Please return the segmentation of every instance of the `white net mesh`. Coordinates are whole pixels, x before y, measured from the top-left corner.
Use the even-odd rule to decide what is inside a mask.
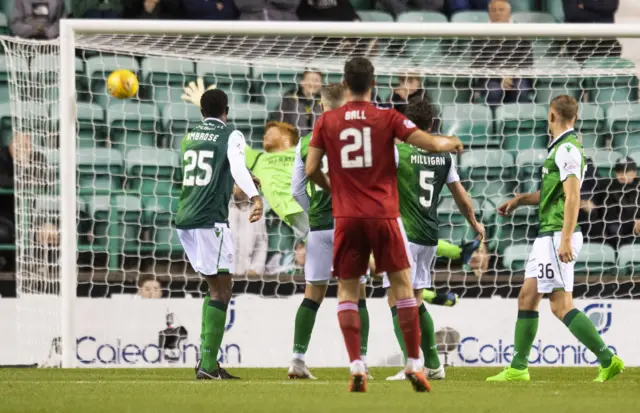
[[[537,190],[540,165],[546,157],[548,104],[552,97],[567,93],[580,100],[579,128],[587,156],[592,164],[582,197],[596,206],[589,214],[585,208],[580,214],[587,240],[576,268],[576,295],[623,298],[636,295],[634,269],[640,266],[640,248],[633,245],[635,217],[624,199],[608,198],[617,160],[627,155],[640,162],[640,110],[636,62],[621,57],[616,40],[489,38],[396,38],[244,36],[118,35],[106,34],[76,36],[76,66],[74,75],[77,92],[77,182],[78,296],[103,297],[136,292],[138,281],[148,276],[160,280],[163,297],[199,296],[205,287],[186,261],[172,224],[181,182],[179,151],[182,135],[201,120],[199,109],[180,100],[185,84],[199,78],[229,93],[231,123],[244,133],[251,148],[262,150],[265,121],[273,119],[291,122],[303,133],[310,131],[320,111],[318,96],[306,97],[299,86],[305,71],[319,71],[324,83],[340,82],[344,60],[357,55],[371,57],[376,69],[376,97],[382,104],[397,99],[406,77],[419,79],[416,94],[427,96],[436,110],[440,133],[459,135],[468,150],[457,159],[461,177],[489,234],[485,250],[474,262],[483,278],[476,278],[468,267],[442,257],[437,263],[436,288],[452,289],[466,297],[498,295],[513,296],[522,282],[524,263],[536,232],[537,210],[523,207],[511,218],[499,218],[495,211],[500,202],[515,193]],[[18,294],[55,294],[60,277],[58,234],[60,211],[58,163],[71,161],[59,153],[58,76],[59,45],[3,39],[7,72],[0,94],[8,89],[10,105],[3,105],[2,136],[4,144],[25,135],[32,146],[26,167],[15,168],[17,284]],[[237,265],[246,270],[237,274],[234,292],[284,296],[303,290],[304,245],[272,210],[256,230],[234,235],[244,244],[237,260],[250,260]],[[474,237],[446,189],[440,199],[440,238],[457,245]],[[115,100],[106,93],[106,77],[116,69],[128,69],[137,74],[141,86],[137,97],[124,101]],[[247,213],[240,202],[232,207],[238,215]],[[375,281],[369,293],[382,295]]]

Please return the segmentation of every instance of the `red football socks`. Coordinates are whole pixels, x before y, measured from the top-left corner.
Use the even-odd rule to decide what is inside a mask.
[[[397,314],[399,326],[402,331],[407,353],[407,357],[411,359],[419,359],[420,355],[420,332],[419,317],[417,303],[415,298],[406,298],[396,302]]]
[[[341,330],[342,330],[350,361],[360,360],[361,356],[360,349],[361,342],[360,333],[360,319],[357,302],[343,301],[338,304],[338,318]]]

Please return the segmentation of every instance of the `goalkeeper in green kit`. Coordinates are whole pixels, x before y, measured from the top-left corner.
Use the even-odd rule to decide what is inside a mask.
[[[204,120],[201,124],[186,134],[182,141],[181,153],[183,182],[175,220],[178,236],[193,269],[205,279],[209,288],[209,296],[205,298],[202,311],[201,358],[196,375],[197,380],[226,379],[237,379],[217,364],[217,356],[225,330],[227,309],[232,293],[232,277],[236,250],[233,236],[228,226],[229,205],[234,182],[249,198],[252,203],[249,219],[253,223],[262,217],[263,204],[251,175],[245,165],[245,140],[242,133],[227,126],[228,97],[222,90],[210,90],[202,94],[199,103]]]
[[[538,329],[538,307],[543,294],[549,294],[550,305],[553,313],[583,345],[596,355],[600,364],[599,373],[594,382],[604,382],[613,378],[623,371],[625,365],[607,346],[588,317],[574,306],[572,295],[574,283],[574,265],[583,243],[583,238],[577,223],[580,200],[580,190],[586,168],[582,145],[573,127],[577,119],[578,103],[574,98],[567,95],[560,95],[552,100],[548,116],[549,129],[553,139],[548,148],[549,153],[543,164],[541,188],[538,192],[518,195],[498,208],[498,213],[503,216],[511,214],[519,205],[539,205],[539,223],[538,234],[525,267],[525,280],[518,297],[518,315],[515,329],[514,350],[512,363],[496,376],[489,377],[486,381],[529,381],[528,359]]]
[[[290,187],[292,171],[296,152],[295,148],[298,141],[298,132],[293,126],[283,122],[270,122],[265,125],[264,146],[264,152],[253,149],[248,146],[245,149],[245,160],[247,166],[260,181],[264,196],[271,209],[289,226],[293,229],[297,238],[304,238],[308,230],[308,223],[307,216],[292,196]],[[185,89],[185,93],[182,97],[183,100],[198,106],[200,98],[205,90],[203,81],[200,77],[196,82],[191,82]],[[210,85],[207,90],[214,90],[216,85]]]

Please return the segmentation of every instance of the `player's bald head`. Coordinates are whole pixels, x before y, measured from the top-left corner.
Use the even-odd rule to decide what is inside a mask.
[[[321,103],[323,107],[323,111],[327,111],[336,109],[344,105],[346,98],[345,89],[343,85],[338,83],[332,83],[322,88],[321,93]]]
[[[206,118],[216,118],[224,121],[228,112],[228,98],[225,92],[219,89],[213,89],[205,92],[201,97],[200,102],[202,115]]]
[[[428,100],[420,97],[416,97],[410,101],[406,108],[405,107],[404,115],[422,130],[429,132],[433,128],[434,118],[434,114],[433,107]]]
[[[353,95],[360,96],[364,95],[373,88],[375,84],[374,75],[374,67],[370,60],[363,57],[355,57],[346,62],[344,69],[344,83],[351,93]]]

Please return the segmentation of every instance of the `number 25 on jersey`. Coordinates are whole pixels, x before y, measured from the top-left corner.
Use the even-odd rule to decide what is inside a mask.
[[[209,162],[214,157],[214,152],[206,150],[197,151],[193,150],[188,150],[184,152],[183,186],[205,186],[209,184],[212,178],[213,170]]]
[[[368,168],[372,166],[371,132],[371,127],[366,127],[361,130],[354,128],[349,128],[345,129],[340,133],[339,137],[341,141],[352,141],[341,148],[341,165],[343,169],[356,168]],[[362,148],[362,154],[354,155],[355,152],[359,152]]]

